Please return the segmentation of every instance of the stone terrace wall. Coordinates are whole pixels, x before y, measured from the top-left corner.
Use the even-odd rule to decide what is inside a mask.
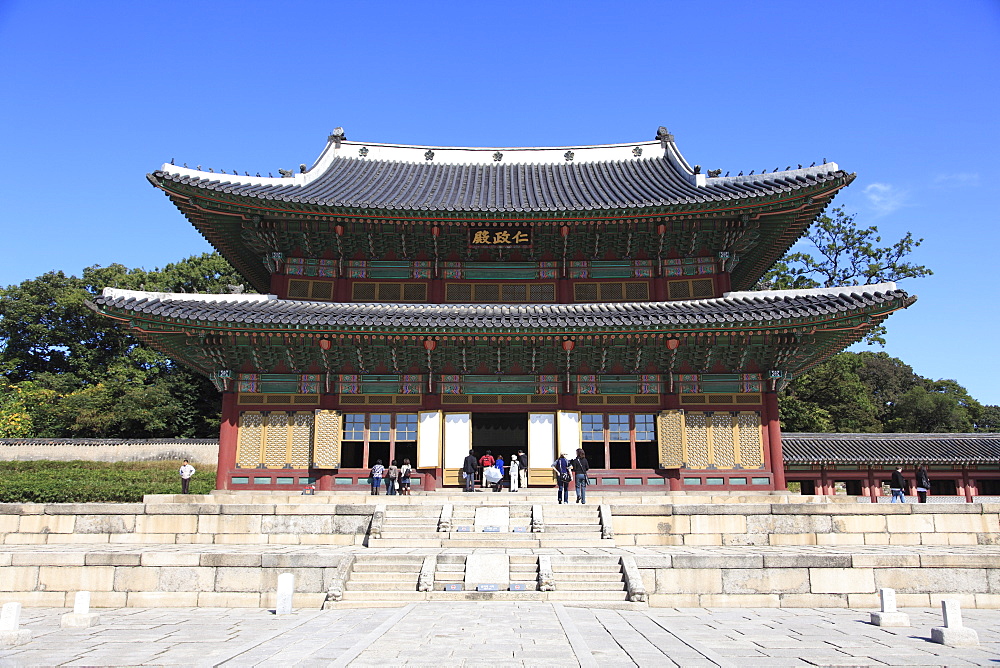
[[[78,460],[108,462],[164,460],[180,460],[187,459],[194,463],[215,464],[218,459],[218,439],[158,439],[138,440],[116,439],[0,439],[0,461],[38,460],[69,461]]]
[[[753,546],[790,546],[817,545],[821,546],[904,545],[1000,545],[1000,504],[902,504],[880,505],[857,503],[731,503],[655,505],[649,504],[617,504],[611,503],[616,544],[622,545]],[[997,564],[1000,568],[1000,548]]]
[[[140,503],[128,504],[96,503],[66,504],[0,504],[0,543],[5,545],[26,544],[197,544],[348,545],[362,542],[370,525],[374,507],[366,504],[291,504],[205,503]]]

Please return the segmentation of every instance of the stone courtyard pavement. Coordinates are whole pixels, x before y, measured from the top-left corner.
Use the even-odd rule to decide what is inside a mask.
[[[942,625],[939,609],[909,609],[911,628],[878,628],[867,623],[869,611],[834,609],[619,609],[572,607],[553,603],[429,602],[400,607],[297,611],[282,618],[260,609],[120,609],[100,611],[102,624],[87,630],[61,630],[59,620],[65,609],[25,608],[21,626],[34,632],[30,644],[0,651],[0,666],[114,666],[127,665],[240,666],[450,666],[491,664],[495,666],[784,666],[1000,666],[1000,610],[963,610],[964,623],[978,632],[981,646],[973,649],[948,648],[929,642],[930,627]]]

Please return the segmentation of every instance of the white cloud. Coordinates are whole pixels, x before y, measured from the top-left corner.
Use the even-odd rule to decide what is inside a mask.
[[[940,174],[933,179],[933,184],[938,187],[947,188],[976,187],[980,185],[980,175],[977,173],[966,172],[964,173]]]
[[[876,215],[886,215],[895,211],[906,205],[908,193],[889,184],[876,182],[867,186],[863,191]]]

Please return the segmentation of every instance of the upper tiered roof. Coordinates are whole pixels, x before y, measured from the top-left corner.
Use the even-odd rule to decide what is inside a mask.
[[[278,178],[208,172],[167,164],[150,176],[154,183],[170,190],[171,184],[273,202],[356,209],[489,213],[504,212],[573,212],[654,208],[699,204],[714,208],[730,206],[749,199],[787,196],[801,190],[843,185],[850,177],[834,163],[746,176],[709,176],[690,166],[677,149],[672,136],[661,128],[658,140],[614,145],[516,148],[439,147],[352,142],[332,134],[319,158],[310,169]]]

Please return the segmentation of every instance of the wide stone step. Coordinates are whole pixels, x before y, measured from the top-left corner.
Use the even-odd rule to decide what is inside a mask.
[[[437,548],[442,547],[442,542],[439,538],[435,540],[427,539],[394,538],[389,540],[381,539],[369,539],[369,547],[417,548]]]
[[[358,555],[353,565],[352,570],[356,572],[362,572],[366,571],[370,572],[404,570],[409,570],[414,568],[419,570],[423,562],[423,557],[415,555]]]
[[[387,515],[383,524],[406,525],[436,525],[438,521],[438,517],[407,517],[403,516]]]
[[[555,580],[555,591],[624,591],[625,587],[623,582],[603,582],[599,581],[579,582],[563,581]]]
[[[443,546],[449,548],[493,548],[516,549],[532,549],[542,547],[541,541],[530,539],[509,539],[504,542],[499,542],[495,540],[485,540],[473,537],[472,539],[457,541],[443,541]]]
[[[599,524],[555,524],[547,523],[545,527],[544,533],[561,533],[584,532],[595,532],[600,533],[601,529]]]
[[[416,583],[420,572],[392,571],[377,572],[357,571],[353,571],[348,582],[355,582],[359,583],[364,582],[408,582]]]
[[[566,539],[558,540],[541,538],[538,542],[540,548],[598,548],[607,546],[607,541],[602,542],[600,538],[590,539]]]
[[[557,582],[580,582],[584,583],[595,582],[623,582],[622,572],[567,571],[555,570],[553,572]]]
[[[358,582],[351,580],[345,583],[345,591],[415,591],[416,587],[416,578],[412,582],[383,580],[378,582]]]
[[[365,602],[383,602],[398,601],[402,602],[421,601],[426,599],[426,593],[417,591],[383,590],[379,591],[373,590],[354,590],[346,589],[343,593],[343,601],[364,603]]]
[[[626,601],[628,596],[626,591],[588,591],[558,590],[548,592],[547,600],[558,601]]]
[[[441,539],[449,534],[430,530],[399,530],[395,529],[389,530],[383,529],[380,539],[369,539],[372,540],[405,539]]]

